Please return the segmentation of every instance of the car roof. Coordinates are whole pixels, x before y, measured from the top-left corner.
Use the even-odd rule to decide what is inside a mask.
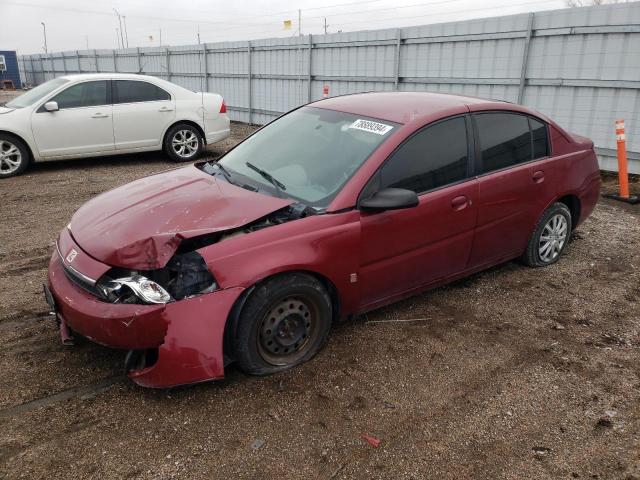
[[[156,77],[132,73],[113,73],[106,72],[102,73],[97,73],[77,74],[65,75],[60,78],[67,79],[71,81],[94,80],[107,79],[119,79],[142,80],[146,80],[155,81],[160,80]]]
[[[428,115],[447,114],[453,110],[474,105],[481,105],[487,109],[491,109],[493,105],[504,110],[505,105],[512,105],[507,102],[458,95],[427,92],[370,92],[366,93],[339,96],[321,100],[310,104],[310,106],[334,110],[400,123],[406,123],[415,118]]]

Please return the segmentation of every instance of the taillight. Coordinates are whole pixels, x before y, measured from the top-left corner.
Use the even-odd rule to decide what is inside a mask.
[[[224,101],[225,100],[223,100],[221,105],[219,113],[225,113],[227,112],[226,105]]]

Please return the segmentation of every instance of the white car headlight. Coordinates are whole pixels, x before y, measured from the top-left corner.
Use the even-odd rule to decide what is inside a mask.
[[[97,285],[102,291],[106,298],[115,299],[120,298],[123,293],[123,287],[127,287],[133,294],[145,303],[154,304],[162,304],[167,303],[173,300],[170,294],[161,286],[157,283],[141,275],[136,274],[131,276],[114,279],[101,282]]]

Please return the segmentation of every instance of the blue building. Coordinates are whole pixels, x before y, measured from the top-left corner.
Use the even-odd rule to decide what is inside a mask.
[[[0,89],[4,87],[4,81],[10,79],[16,89],[22,88],[19,69],[16,52],[14,51],[6,51],[0,50]]]

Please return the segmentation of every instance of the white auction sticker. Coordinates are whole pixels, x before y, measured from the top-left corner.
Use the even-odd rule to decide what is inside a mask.
[[[384,135],[392,130],[393,126],[387,125],[380,123],[362,119],[359,119],[349,126],[349,128],[361,130],[373,133],[380,135]]]

